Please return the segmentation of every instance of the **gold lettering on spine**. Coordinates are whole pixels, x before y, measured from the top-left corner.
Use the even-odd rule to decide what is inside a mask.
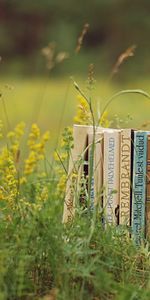
[[[130,201],[131,193],[130,195],[131,179],[131,130],[129,129],[123,129],[122,131],[121,129],[121,134],[120,153],[120,213],[119,220],[120,224],[126,225],[130,226]]]

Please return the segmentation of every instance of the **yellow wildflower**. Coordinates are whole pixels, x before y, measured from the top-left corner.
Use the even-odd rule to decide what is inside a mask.
[[[100,120],[100,125],[105,128],[109,128],[111,124],[111,122],[108,118],[108,113],[109,112],[105,111],[102,116]]]
[[[42,201],[46,201],[48,198],[48,188],[45,186],[44,186],[41,193],[41,199]]]
[[[24,134],[25,124],[24,122],[20,122],[15,128],[15,132],[17,137],[19,138]]]
[[[27,175],[32,174],[36,169],[39,161],[40,161],[44,160],[45,154],[45,150],[46,142],[48,141],[49,137],[49,133],[48,131],[43,134],[43,136],[40,135],[40,130],[36,124],[33,124],[31,128],[31,131],[29,135],[28,143],[29,149],[30,151],[28,157],[25,161],[24,174]]]
[[[15,132],[11,131],[10,131],[7,133],[7,137],[11,139],[15,137]]]
[[[47,131],[43,134],[42,138],[44,142],[47,142],[49,140],[50,136],[50,135],[49,131]]]
[[[40,130],[38,126],[36,125],[38,124],[32,124],[31,132],[29,136],[29,138],[34,139],[35,139],[39,138],[40,134]]]
[[[27,183],[27,179],[24,175],[23,177],[21,177],[19,181],[21,185]]]
[[[75,117],[74,118],[74,122],[78,124],[87,125],[91,124],[92,120],[91,119],[91,114],[90,110],[89,105],[86,100],[85,98],[80,95],[79,94],[77,98],[79,103],[77,107],[77,113]]]
[[[57,190],[58,194],[61,193],[65,193],[66,186],[66,182],[67,178],[66,174],[63,174],[60,178],[60,179],[57,185]]]

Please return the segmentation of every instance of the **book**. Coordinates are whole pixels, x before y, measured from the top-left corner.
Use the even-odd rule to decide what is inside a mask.
[[[133,131],[130,129],[122,129],[120,135],[120,193],[119,214],[119,224],[130,226],[131,224],[131,199],[132,195],[131,186],[132,168],[133,150]]]
[[[89,170],[88,168],[89,185],[88,183],[89,188],[88,188],[90,196],[90,206],[93,210],[94,206],[98,205],[102,208],[102,197],[103,177],[103,133],[101,129],[97,129],[95,133],[89,133],[88,136],[88,154]]]
[[[104,130],[104,180],[103,184],[104,188],[103,202],[104,216],[104,220],[105,224],[109,224],[110,225],[115,224],[113,225],[118,224],[119,220],[119,169],[120,159],[119,155],[120,143],[120,130],[116,130],[111,129],[107,130]]]
[[[136,131],[138,132],[134,132],[134,142],[133,173],[133,179],[132,200],[132,224],[131,222],[132,228],[132,232],[133,240],[135,241],[136,245],[140,245],[145,235],[145,213],[146,191],[146,177],[147,155],[147,132],[141,131]]]
[[[71,152],[69,163],[68,176],[66,186],[66,191],[64,204],[63,219],[63,223],[65,223],[69,222],[73,219],[75,212],[76,202],[78,199],[80,191],[79,192],[80,186],[80,180],[82,175],[84,162],[83,164],[85,153],[85,149],[87,145],[87,138],[88,132],[92,132],[92,126],[88,126],[74,125],[73,128],[73,134],[74,146]]]
[[[146,188],[147,186],[146,195],[146,237],[149,238],[150,238],[150,133],[148,133],[147,150],[147,169]]]

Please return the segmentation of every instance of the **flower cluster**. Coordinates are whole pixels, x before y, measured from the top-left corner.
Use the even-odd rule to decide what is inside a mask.
[[[112,121],[108,119],[108,113],[106,110],[101,117],[100,120],[100,126],[104,127],[105,128],[109,128],[111,126],[112,122]]]
[[[74,122],[77,124],[87,125],[92,124],[91,112],[90,111],[89,104],[88,104],[86,99],[82,96],[80,95],[79,94],[77,98],[79,105],[78,103],[77,109],[77,113],[75,117],[74,118]]]
[[[1,140],[0,157],[0,208],[4,209],[9,208],[12,210],[18,208],[18,210],[23,202],[26,207],[34,207],[40,208],[43,202],[45,202],[48,198],[48,185],[43,185],[46,179],[46,175],[41,166],[40,167],[40,162],[44,160],[46,149],[45,151],[46,145],[49,139],[49,133],[47,130],[42,136],[39,127],[35,124],[32,125],[31,130],[27,138],[26,135],[24,122],[19,123],[14,129],[8,132],[6,136],[3,137],[3,125],[0,120],[0,136]],[[37,175],[38,179],[35,185],[31,182],[30,175],[34,173],[38,169]],[[25,157],[25,152],[27,154]]]
[[[14,129],[13,131],[9,131],[7,135],[8,143],[9,147],[9,151],[10,151],[14,158],[14,161],[17,163],[19,161],[20,151],[20,147],[22,136],[23,136],[25,132],[24,133],[25,128],[25,124],[24,122],[20,122]]]
[[[29,134],[28,145],[30,151],[29,152],[28,158],[25,161],[24,175],[29,175],[36,171],[37,167],[39,161],[44,160],[45,154],[45,147],[46,143],[49,139],[49,133],[48,131],[46,132],[41,136],[40,130],[38,126],[35,124],[33,124],[31,129],[31,133]]]
[[[0,179],[1,183],[0,190],[0,200],[6,200],[11,207],[13,206],[13,203],[15,203],[17,197],[18,191],[17,182],[18,184],[17,176],[17,172],[13,158],[13,157],[10,152],[7,148],[3,148],[3,149],[0,156]]]

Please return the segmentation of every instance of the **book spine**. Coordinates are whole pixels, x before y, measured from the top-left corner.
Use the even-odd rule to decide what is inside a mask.
[[[109,131],[104,131],[104,188],[103,201],[104,215],[105,223],[108,224],[118,224],[119,214],[119,161],[120,135],[120,131],[115,130]]]
[[[150,134],[148,134],[147,149],[147,174],[146,179],[147,183],[146,200],[146,237],[149,238],[150,238]]]
[[[133,238],[136,244],[139,245],[143,239],[145,234],[145,210],[146,188],[146,176],[147,154],[147,132],[137,131],[138,132],[134,132],[134,152],[133,177],[133,181],[132,202],[132,230]]]
[[[91,127],[89,126],[84,126],[74,125],[73,130],[73,134],[74,146],[71,152],[70,158],[69,162],[68,177],[66,185],[66,191],[64,204],[63,219],[63,223],[65,223],[70,222],[73,218],[75,213],[76,201],[78,201],[79,192],[80,180],[82,175],[84,162],[84,151],[86,147],[87,143],[87,137],[89,130],[91,133]]]
[[[89,133],[88,136],[88,168],[88,189],[90,204],[90,209],[93,210],[94,208],[95,189],[94,191],[95,188],[94,171],[94,164],[95,148],[96,146],[95,141],[96,143],[96,138],[93,133]]]
[[[89,150],[88,148],[89,157],[88,161],[89,161],[89,181],[90,201],[90,205],[91,209],[93,209],[95,205],[99,205],[102,209],[102,195],[103,175],[103,153],[102,155],[103,147],[103,133],[101,132],[95,132],[95,138],[93,133],[89,133],[88,136],[88,140]]]
[[[131,164],[132,144],[131,129],[123,129],[121,130],[120,139],[120,194],[119,215],[119,224],[130,226],[131,222],[130,218],[131,216],[131,197],[132,193],[131,192]]]

